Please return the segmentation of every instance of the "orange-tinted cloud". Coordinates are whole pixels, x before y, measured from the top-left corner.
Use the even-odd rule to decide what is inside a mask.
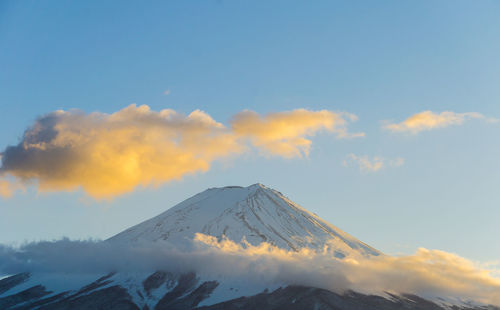
[[[82,189],[94,198],[107,198],[129,192],[138,186],[158,185],[168,181],[179,179],[185,175],[209,170],[211,163],[215,160],[248,150],[246,143],[250,140],[256,147],[284,157],[301,156],[301,151],[307,154],[311,141],[305,138],[322,129],[335,132],[340,136],[347,136],[346,122],[342,115],[327,111],[318,112],[303,110],[270,114],[263,118],[254,112],[246,111],[236,115],[228,128],[203,111],[195,110],[187,116],[172,110],[153,111],[147,106],[131,105],[113,114],[97,113],[86,114],[80,111],[56,111],[41,117],[26,131],[19,145],[7,147],[2,154],[0,172],[4,179],[0,185],[0,195],[11,196],[12,191],[6,177],[10,176],[23,183],[36,181],[40,191],[53,191]]]
[[[231,121],[231,125],[235,134],[250,140],[252,144],[270,154],[282,156],[287,158],[307,156],[310,150],[311,140],[307,138],[314,135],[318,131],[323,130],[335,133],[339,138],[343,138],[359,136],[364,136],[364,133],[352,134],[348,133],[346,127],[349,121],[354,121],[358,119],[353,115],[346,113],[337,113],[325,110],[317,111],[311,111],[304,109],[298,109],[291,111],[272,113],[262,116],[255,112],[246,110],[235,115]]]
[[[354,253],[343,259],[336,258],[326,248],[322,253],[305,248],[298,251],[289,251],[278,248],[265,242],[255,246],[245,242],[239,243],[225,239],[219,241],[214,237],[196,233],[195,242],[208,246],[238,262],[239,266],[228,270],[240,269],[252,274],[261,273],[263,277],[273,277],[281,282],[319,287],[335,291],[353,290],[373,294],[382,294],[386,292],[409,293],[436,300],[447,298],[451,300],[472,300],[483,303],[500,305],[500,278],[495,277],[497,270],[489,269],[455,254],[443,251],[420,248],[414,255],[398,256],[382,255],[368,258]],[[231,262],[227,259],[227,263],[223,265],[226,269]],[[226,260],[222,254],[217,260]],[[257,270],[252,270],[252,266],[258,266]]]
[[[449,111],[445,111],[440,113],[435,113],[431,111],[423,111],[423,112],[415,114],[400,123],[394,123],[385,125],[384,128],[394,132],[408,132],[414,134],[416,134],[422,131],[447,127],[453,125],[460,125],[469,119],[485,119],[485,116],[477,112],[457,113]]]
[[[25,181],[37,180],[41,191],[73,190],[81,186],[89,195],[98,198],[105,198],[131,191],[139,185],[159,184],[169,180],[178,179],[187,174],[209,169],[211,161],[222,156],[226,156],[240,151],[240,147],[223,125],[215,121],[208,114],[197,110],[186,116],[171,110],[152,111],[146,106],[131,106],[112,114],[95,113],[87,114],[77,111],[56,111],[38,119],[33,126],[26,131],[20,145],[8,147],[3,154],[1,172]]]
[[[13,193],[12,187],[10,183],[11,182],[9,182],[5,180],[0,180],[0,196],[3,197],[11,197]]]

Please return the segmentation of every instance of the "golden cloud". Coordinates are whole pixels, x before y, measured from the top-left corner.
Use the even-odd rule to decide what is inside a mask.
[[[453,125],[461,125],[468,119],[484,119],[485,117],[481,114],[476,112],[458,113],[447,111],[439,113],[435,113],[431,111],[423,111],[423,112],[415,114],[400,123],[394,123],[385,125],[384,128],[394,132],[408,132],[414,134],[416,134],[422,131],[447,127]]]
[[[249,141],[256,147],[284,157],[301,157],[301,150],[307,155],[311,141],[304,138],[324,129],[335,132],[340,136],[347,136],[346,124],[348,120],[344,119],[344,114],[325,111],[315,111],[299,110],[270,114],[262,118],[254,112],[247,111],[237,114],[231,122],[232,127],[228,128],[203,111],[196,110],[186,116],[173,110],[152,111],[147,105],[137,106],[133,104],[113,114],[95,113],[86,114],[80,111],[56,111],[41,117],[26,131],[19,145],[7,147],[2,154],[0,172],[4,179],[0,185],[0,194],[7,197],[12,192],[6,177],[13,177],[23,183],[36,181],[40,191],[74,190],[80,188],[95,198],[108,198],[131,191],[138,186],[158,185],[194,173],[207,171],[214,160],[240,153],[248,149],[245,144]]]
[[[319,252],[305,248],[298,251],[288,251],[274,246],[266,242],[254,246],[242,240],[241,244],[228,239],[218,240],[214,237],[196,233],[194,240],[198,243],[209,247],[235,258],[241,270],[247,270],[257,265],[259,269],[251,272],[270,276],[274,275],[280,281],[317,287],[340,292],[348,290],[353,290],[371,294],[383,294],[387,292],[416,294],[423,297],[434,299],[447,298],[451,300],[471,300],[488,304],[500,304],[500,279],[494,276],[497,270],[487,269],[476,263],[452,253],[438,250],[429,250],[421,247],[414,255],[398,256],[381,255],[376,257],[368,257],[352,254],[343,259],[335,258],[327,248]],[[229,263],[224,265],[226,269]],[[276,270],[281,271],[277,275]]]
[[[356,116],[346,113],[335,113],[327,110],[315,111],[311,111],[303,109],[297,109],[292,111],[272,113],[262,116],[255,112],[246,110],[235,115],[231,121],[231,125],[233,130],[236,135],[249,139],[253,145],[265,151],[270,154],[282,156],[286,158],[308,156],[310,149],[311,141],[305,137],[312,136],[319,130],[323,130],[335,133],[340,138],[346,138],[351,137],[364,136],[364,133],[353,134],[349,134],[346,127],[348,122],[357,120]]]
[[[0,180],[0,196],[3,197],[11,197],[13,193],[12,187],[10,183],[11,182],[9,182],[5,180]]]

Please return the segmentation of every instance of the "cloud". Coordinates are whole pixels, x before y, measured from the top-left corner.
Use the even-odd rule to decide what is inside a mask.
[[[346,125],[348,121],[344,117],[354,119],[351,115],[322,111],[297,110],[272,114],[262,117],[254,112],[246,111],[238,114],[232,119],[230,128],[216,121],[205,112],[198,110],[186,115],[167,109],[156,112],[145,105],[139,106],[133,104],[113,114],[95,113],[86,114],[77,110],[52,112],[37,119],[33,125],[25,131],[23,138],[18,145],[7,147],[1,154],[0,181],[0,192],[4,197],[13,193],[7,179],[15,178],[20,184],[37,183],[39,191],[70,191],[80,188],[94,198],[108,198],[132,191],[138,186],[158,185],[190,174],[209,171],[212,161],[249,151],[248,144],[282,157],[300,157],[303,151],[307,156],[311,141],[305,138],[324,128],[341,136],[348,136]]]
[[[219,241],[214,237],[197,233],[191,245],[183,250],[164,242],[131,246],[106,242],[84,241],[72,241],[65,239],[59,241],[30,243],[17,248],[0,245],[0,273],[11,274],[20,272],[83,273],[107,273],[113,271],[135,271],[152,272],[158,270],[181,272],[194,271],[202,275],[229,278],[234,277],[265,285],[271,283],[306,285],[327,289],[340,293],[347,290],[353,290],[368,294],[384,294],[384,292],[409,293],[432,299],[443,298],[458,300],[471,300],[492,304],[500,304],[500,279],[494,276],[495,270],[487,269],[471,261],[454,254],[436,250],[419,249],[415,254],[397,257],[384,255],[370,258],[352,255],[342,259],[335,258],[330,252],[305,249],[296,252],[283,250],[264,242],[254,246],[243,241],[238,243],[225,239]]]
[[[7,198],[9,198],[13,196],[16,191],[21,190],[25,190],[25,189],[22,183],[17,180],[13,178],[8,178],[4,179],[0,178],[0,197]]]
[[[422,131],[443,128],[453,125],[460,125],[469,119],[485,119],[485,116],[477,112],[457,113],[449,111],[445,111],[440,113],[435,113],[431,111],[423,111],[423,112],[415,114],[400,123],[390,123],[384,126],[385,129],[395,132],[406,132],[416,134]],[[493,119],[490,119],[492,123]]]
[[[367,155],[359,156],[351,153],[347,157],[343,163],[346,168],[354,164],[358,166],[361,172],[376,172],[387,166],[394,167],[401,167],[404,163],[404,158],[397,158],[388,160],[381,157],[376,156],[370,159]]]
[[[393,167],[399,167],[403,165],[404,165],[405,160],[403,159],[405,158],[401,158],[400,157],[393,159],[389,160],[389,165]]]
[[[310,149],[311,141],[305,137],[312,136],[318,131],[323,130],[331,132],[336,134],[338,138],[347,138],[364,136],[364,133],[351,134],[347,132],[347,127],[348,122],[357,120],[356,116],[346,113],[335,113],[327,110],[315,111],[311,111],[303,109],[297,109],[292,111],[272,113],[262,116],[255,112],[246,110],[235,115],[230,122],[235,134],[241,137],[248,138],[254,146],[260,148],[269,154],[282,156],[286,158],[308,156]]]
[[[3,197],[11,197],[13,193],[13,191],[11,183],[5,180],[0,180],[0,196]]]
[[[39,118],[32,127],[26,131],[22,140],[17,146],[7,147],[3,153],[1,172],[15,177],[24,182],[37,180],[41,191],[56,190],[73,190],[80,187],[93,197],[105,198],[131,191],[138,185],[156,185],[166,181],[177,179],[186,174],[209,170],[211,160],[237,152],[241,149],[222,124],[217,122],[204,112],[197,110],[186,116],[172,110],[152,111],[146,106],[131,106],[110,115],[101,113],[85,114],[79,111],[57,111]]]

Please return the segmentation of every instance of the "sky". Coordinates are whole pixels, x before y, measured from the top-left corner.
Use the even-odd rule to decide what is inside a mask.
[[[411,254],[421,247],[452,252],[472,260],[485,262],[499,260],[500,176],[500,87],[500,3],[496,1],[317,1],[313,3],[282,1],[103,2],[99,1],[1,1],[0,8],[0,151],[3,157],[0,172],[0,244],[18,244],[36,240],[106,238],[155,215],[209,187],[261,183],[278,190],[302,206],[386,254]],[[130,167],[129,153],[148,160],[136,162]],[[54,130],[64,133],[53,139]]]

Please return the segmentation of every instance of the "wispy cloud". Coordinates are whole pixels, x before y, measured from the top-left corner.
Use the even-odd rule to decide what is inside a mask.
[[[133,104],[113,114],[95,113],[86,114],[78,110],[53,112],[38,118],[32,126],[26,130],[21,142],[17,145],[7,147],[2,154],[0,172],[1,181],[0,194],[7,196],[12,194],[12,187],[7,182],[9,176],[22,183],[36,181],[40,191],[74,190],[80,188],[95,198],[107,198],[129,192],[138,186],[158,185],[194,173],[208,171],[213,161],[250,150],[252,145],[266,153],[287,158],[307,156],[312,141],[307,138],[322,130],[332,132],[341,137],[349,137],[346,126],[355,117],[347,114],[324,111],[311,111],[302,109],[268,114],[263,116],[251,111],[245,111],[233,116],[230,128],[218,122],[205,112],[198,110],[186,115],[168,109],[156,112],[145,105],[139,106]]]
[[[449,126],[462,124],[469,119],[486,119],[484,115],[476,112],[458,113],[447,111],[437,113],[430,111],[424,111],[419,113],[418,113],[411,116],[405,120],[399,123],[390,123],[383,126],[386,129],[395,132],[404,132],[416,134],[422,131],[444,128]],[[487,119],[489,121],[493,122],[497,119]]]
[[[499,118],[495,118],[490,117],[486,118],[486,121],[489,123],[500,123],[500,119]]]
[[[369,156],[365,155],[359,156],[351,153],[346,158],[343,163],[345,167],[349,167],[354,165],[359,167],[361,172],[376,172],[388,166],[391,167],[398,167],[404,164],[404,158],[386,159],[382,157],[375,156],[370,158]]]

